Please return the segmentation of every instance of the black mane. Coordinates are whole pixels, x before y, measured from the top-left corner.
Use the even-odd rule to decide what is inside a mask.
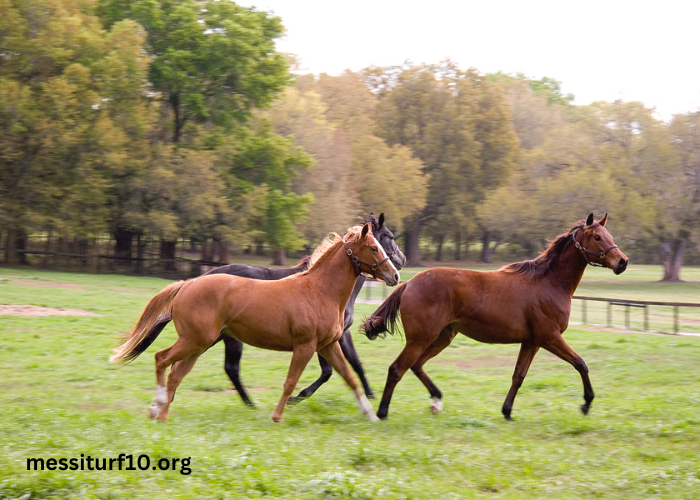
[[[573,232],[584,227],[584,221],[579,221],[568,231],[558,236],[549,244],[547,248],[543,251],[534,259],[514,263],[504,266],[501,270],[514,273],[526,274],[536,280],[546,277],[571,239],[571,236]]]

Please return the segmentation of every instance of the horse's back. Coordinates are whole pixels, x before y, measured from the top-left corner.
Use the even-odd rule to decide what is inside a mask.
[[[523,342],[533,334],[531,330],[532,324],[549,321],[542,313],[542,303],[551,301],[547,298],[551,292],[518,274],[499,271],[480,271],[443,268],[434,268],[419,273],[410,280],[401,300],[401,312],[405,327],[407,317],[420,324],[419,328],[444,328],[449,325],[468,336],[482,342],[495,343]],[[562,302],[556,297],[555,303]]]
[[[312,301],[306,299],[307,290],[303,280],[289,278],[269,281],[252,279],[226,274],[213,274],[198,277],[188,282],[188,286],[181,291],[173,305],[173,319],[180,322],[184,321],[195,327],[219,332],[225,326],[235,338],[253,346],[276,350],[288,351],[293,349],[292,335],[303,335],[308,329],[310,333],[317,320]]]

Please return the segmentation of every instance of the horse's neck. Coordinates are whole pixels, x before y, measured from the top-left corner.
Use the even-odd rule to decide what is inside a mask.
[[[340,306],[344,308],[350,297],[357,281],[358,275],[352,262],[346,254],[342,245],[338,245],[329,249],[327,255],[325,255],[312,266],[307,273],[310,279],[314,279],[318,287],[323,289],[324,295],[331,297],[339,302]]]
[[[573,244],[569,244],[561,253],[553,271],[550,275],[550,279],[555,282],[571,296],[573,296],[581,280],[587,264],[586,260],[579,251],[575,248]]]

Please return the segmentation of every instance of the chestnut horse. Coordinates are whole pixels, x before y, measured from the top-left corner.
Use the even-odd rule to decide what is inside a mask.
[[[149,334],[164,314],[171,316],[179,337],[173,345],[156,353],[156,392],[150,411],[152,417],[165,420],[176,390],[183,378],[193,367],[198,357],[218,339],[221,331],[225,328],[240,340],[256,347],[282,351],[292,351],[292,358],[282,395],[272,415],[272,421],[281,422],[284,408],[296,385],[303,370],[315,352],[320,353],[341,375],[354,392],[361,410],[372,420],[376,420],[376,415],[348,367],[338,342],[343,332],[343,312],[360,272],[371,272],[390,286],[398,284],[400,275],[371,233],[371,223],[349,229],[345,236],[327,244],[305,272],[275,281],[261,281],[224,274],[213,274],[171,284],[151,299],[128,338],[112,355],[111,362],[128,361],[138,356],[144,349],[138,345],[150,339]],[[165,386],[165,371],[170,365],[171,370]]]
[[[605,228],[607,214],[597,222],[591,213],[585,222],[580,220],[567,232],[559,236],[535,259],[508,265],[497,271],[478,271],[438,268],[423,271],[396,289],[363,325],[364,333],[371,339],[388,330],[392,333],[400,313],[405,335],[406,346],[390,368],[377,416],[386,419],[394,388],[409,367],[427,388],[433,401],[431,408],[434,414],[442,410],[442,394],[423,369],[423,365],[449,345],[458,332],[483,343],[520,343],[521,347],[512,379],[512,383],[502,408],[503,416],[510,421],[514,399],[538,350],[542,347],[573,365],[582,378],[585,404],[581,406],[582,413],[587,414],[594,396],[585,361],[567,344],[562,335],[568,325],[572,297],[588,264],[611,268],[617,276],[627,268],[628,260]]]

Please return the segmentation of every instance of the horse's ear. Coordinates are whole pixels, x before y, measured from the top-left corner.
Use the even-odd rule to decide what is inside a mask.
[[[599,224],[604,227],[607,221],[607,214],[608,216],[607,212],[599,221]]]
[[[378,224],[378,229],[380,229],[383,227],[385,218],[384,215],[384,213],[382,212],[379,217]]]
[[[366,223],[363,227],[361,233],[361,237],[363,238],[367,236],[367,235],[370,231],[371,223]]]
[[[594,216],[592,212],[588,217],[586,221],[586,224],[587,226],[592,224],[594,220]]]

